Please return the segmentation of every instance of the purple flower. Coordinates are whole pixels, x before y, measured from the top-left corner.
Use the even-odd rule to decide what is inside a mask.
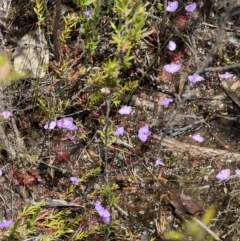
[[[0,175],[1,177],[3,173],[1,169],[0,170]]]
[[[115,135],[118,136],[123,135],[124,131],[124,127],[118,127],[115,132]]]
[[[164,70],[167,72],[172,74],[177,72],[181,69],[181,65],[180,64],[172,63],[171,64],[165,65],[164,66]]]
[[[170,51],[174,51],[176,48],[176,43],[175,42],[170,40],[168,46],[167,47]]]
[[[0,229],[8,228],[9,227],[13,224],[13,220],[11,219],[9,220],[4,220],[1,222],[0,223]]]
[[[57,121],[50,121],[49,123],[49,121],[45,124],[44,129],[46,129],[51,130],[55,128],[57,124]]]
[[[194,139],[196,141],[200,142],[200,143],[204,141],[204,138],[198,134],[194,134],[193,136],[192,134],[192,139]]]
[[[40,177],[38,177],[37,180],[38,182],[42,182],[44,180]]]
[[[176,11],[176,10],[178,7],[178,1],[172,1],[174,2],[168,1],[168,5],[166,9],[168,12],[172,12]]]
[[[101,201],[96,201],[94,204],[95,208],[98,213],[100,217],[100,220],[107,224],[111,223],[110,222],[110,214],[108,210],[102,207],[101,203],[99,202]]]
[[[86,10],[85,12],[84,10],[84,15],[85,13],[86,17],[90,19],[91,17],[92,19],[92,14],[91,10]]]
[[[59,128],[63,128],[69,130],[77,130],[77,126],[73,123],[73,118],[71,117],[65,117],[57,121],[57,127]]]
[[[218,173],[216,177],[217,179],[222,181],[225,180],[229,179],[231,171],[230,173],[230,169],[224,169],[222,170]]]
[[[160,158],[157,158],[157,159],[154,165],[156,167],[160,165],[164,166],[164,164]]]
[[[228,79],[233,77],[234,75],[230,73],[226,72],[225,74],[219,74],[219,77],[223,79]]]
[[[194,73],[193,75],[189,75],[188,78],[189,81],[193,83],[196,83],[204,80],[204,78],[203,77],[199,75]]]
[[[79,182],[79,179],[76,177],[70,177],[70,180],[74,186],[75,185]]]
[[[148,125],[144,125],[146,126],[140,128],[138,132],[138,136],[139,138],[142,142],[146,142],[146,141],[148,137],[149,136],[151,135],[151,131],[149,131],[149,129]]]
[[[131,106],[127,106],[123,105],[122,107],[121,105],[121,108],[118,112],[119,114],[124,115],[129,115],[132,111],[132,107]]]
[[[197,5],[195,2],[193,2],[191,3],[185,7],[185,10],[188,12],[192,12],[196,9]]]
[[[171,98],[165,98],[161,101],[160,105],[165,106],[169,105],[169,103],[173,102],[173,99]]]
[[[12,113],[8,111],[2,111],[4,112],[0,112],[0,115],[2,115],[4,119],[9,119],[12,115]]]

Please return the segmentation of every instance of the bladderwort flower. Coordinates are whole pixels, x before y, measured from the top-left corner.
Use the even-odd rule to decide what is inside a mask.
[[[193,75],[189,75],[188,78],[189,82],[196,83],[204,80],[204,78],[203,77],[199,75],[194,73]]]
[[[91,10],[87,10],[83,12],[85,13],[83,14],[85,14],[87,18],[91,19],[92,18],[92,14]]]
[[[77,126],[73,123],[73,118],[71,117],[65,117],[57,121],[57,127],[60,128],[66,129],[69,130],[77,130]]]
[[[170,40],[167,47],[170,51],[174,51],[176,48],[176,43],[174,41]]]
[[[198,142],[202,143],[204,140],[205,139],[201,136],[199,135],[201,134],[197,134],[197,133],[193,135],[192,134],[192,139],[193,139]]]
[[[123,135],[124,131],[124,127],[118,127],[115,132],[115,135],[118,136]]]
[[[4,220],[0,222],[0,229],[8,228],[9,227],[13,224],[13,220],[11,219],[9,220]]]
[[[227,72],[224,74],[219,74],[219,78],[224,79],[229,79],[233,77],[235,75]]]
[[[220,171],[216,176],[217,179],[221,181],[223,181],[229,179],[230,177],[231,172],[230,169],[224,169]]]
[[[157,158],[154,165],[155,167],[160,166],[158,165],[164,166],[164,164],[160,158]]]
[[[166,9],[168,12],[172,12],[176,11],[176,10],[178,7],[178,1],[172,1],[174,2],[168,1],[168,5],[167,5]]]
[[[165,106],[169,105],[172,101],[173,103],[173,99],[171,98],[165,98],[161,101],[160,105]]]
[[[44,180],[40,177],[38,178],[37,179],[38,182],[42,182]]]
[[[170,64],[164,65],[164,70],[169,73],[173,74],[179,71],[180,71],[181,67],[181,65],[180,64],[172,63]]]
[[[111,223],[110,222],[110,215],[109,211],[102,206],[100,201],[96,201],[94,204],[95,208],[98,213],[100,217],[100,221],[102,221],[107,224]]]
[[[49,121],[44,125],[44,129],[52,130],[53,129],[57,126],[59,128],[70,130],[77,130],[77,126],[73,123],[73,118],[71,117],[65,117],[56,121]]]
[[[146,141],[149,135],[150,136],[152,134],[150,130],[149,132],[149,128],[148,125],[144,125],[146,126],[140,128],[138,132],[138,136],[139,138],[142,142],[146,142]]]
[[[9,119],[12,115],[12,113],[8,111],[2,111],[1,113],[0,111],[0,115],[3,116],[4,119]]]
[[[74,186],[75,185],[79,182],[79,179],[76,177],[70,177],[70,180]]]
[[[191,3],[185,7],[185,9],[187,12],[191,12],[195,11],[195,10],[197,6],[198,5],[194,2]]]
[[[129,115],[132,111],[132,107],[131,106],[127,106],[123,105],[124,106],[121,106],[120,110],[118,112],[119,114],[124,115]]]
[[[44,125],[44,129],[46,129],[51,130],[55,128],[57,124],[57,121],[50,121],[46,122],[46,124]]]

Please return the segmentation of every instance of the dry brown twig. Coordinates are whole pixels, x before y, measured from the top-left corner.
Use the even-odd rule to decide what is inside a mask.
[[[198,146],[187,143],[182,142],[168,137],[164,137],[162,140],[160,136],[154,135],[152,137],[158,141],[161,141],[161,146],[169,149],[176,152],[182,152],[186,153],[190,151],[191,151],[191,155],[198,156],[202,156],[210,158],[218,158],[218,159],[226,161],[226,160],[239,161],[240,159],[240,153],[233,152],[227,151],[229,150],[216,149]],[[123,142],[116,141],[117,144],[122,145],[133,150],[134,150],[134,147],[129,144],[125,145],[127,144]]]
[[[240,153],[231,152],[227,150],[209,148],[205,147],[198,146],[187,143],[182,142],[177,140],[166,137],[162,139],[162,146],[166,147],[177,152],[187,152],[191,151],[191,155],[197,155],[195,156],[201,155],[206,157],[213,158],[212,157],[221,159],[222,160],[226,160],[239,161],[240,159]],[[154,135],[152,136],[156,139],[160,141],[161,137],[157,136],[158,135]]]

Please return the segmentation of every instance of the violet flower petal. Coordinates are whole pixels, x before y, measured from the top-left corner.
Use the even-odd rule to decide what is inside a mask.
[[[198,134],[194,134],[193,136],[192,134],[192,139],[195,139],[193,140],[200,142],[201,144],[204,140],[204,138]]]
[[[57,124],[58,128],[61,128],[69,130],[77,130],[77,126],[73,123],[73,118],[71,117],[65,117],[57,121]]]
[[[217,179],[222,181],[225,180],[229,179],[231,171],[229,170],[231,169],[224,169],[220,171],[216,176]]]
[[[92,19],[92,14],[91,10],[86,10],[85,12],[84,10],[84,15],[85,13],[86,17],[90,19],[91,17]]]
[[[74,186],[75,185],[79,182],[79,179],[76,177],[70,177],[70,180]]]
[[[164,66],[164,70],[167,72],[172,74],[177,72],[181,69],[181,65],[180,64],[172,63],[171,64],[165,65]]]
[[[102,207],[101,203],[99,202],[101,201],[96,201],[94,204],[95,208],[98,213],[100,217],[100,220],[106,223],[107,224],[111,223],[110,222],[110,214],[108,210]]]
[[[157,158],[155,163],[154,166],[156,167],[160,165],[164,166],[164,164],[160,158]]]
[[[161,101],[160,105],[164,106],[169,105],[172,101],[173,103],[173,99],[171,98],[165,98]]]
[[[166,9],[168,12],[172,12],[176,11],[176,10],[178,7],[178,1],[172,1],[174,2],[168,1],[168,7],[167,5]]]
[[[131,106],[127,106],[123,105],[124,106],[121,106],[120,110],[118,112],[119,114],[124,115],[129,115],[132,111],[132,107]]]
[[[38,182],[42,182],[44,180],[40,177],[38,178],[37,179]]]
[[[9,119],[12,115],[12,113],[8,111],[4,111],[0,113],[0,115],[2,115],[4,119]]]
[[[188,12],[192,12],[196,9],[197,5],[195,2],[193,2],[191,3],[185,7],[185,10]]]
[[[168,46],[167,47],[170,51],[174,51],[176,48],[176,43],[175,42],[170,40]]]
[[[124,127],[118,127],[115,132],[115,135],[118,136],[123,135],[124,131]]]
[[[149,129],[148,125],[144,125],[146,126],[140,128],[138,132],[138,136],[139,138],[142,142],[146,142],[146,141],[148,137],[149,136],[151,135],[151,131],[149,131]]]
[[[9,220],[4,220],[0,222],[0,229],[8,228],[9,227],[13,224],[13,220],[11,219]]]
[[[240,175],[240,170],[238,169],[235,170],[236,175]]]
[[[50,121],[46,122],[45,126],[44,124],[44,129],[52,130],[53,129],[56,127],[57,123],[56,121],[51,121],[49,122]]]
[[[227,72],[224,74],[219,74],[219,77],[223,79],[229,79],[233,77],[235,75]]]
[[[193,83],[196,83],[204,80],[204,78],[203,77],[199,75],[194,73],[193,75],[189,75],[188,78],[189,81]]]

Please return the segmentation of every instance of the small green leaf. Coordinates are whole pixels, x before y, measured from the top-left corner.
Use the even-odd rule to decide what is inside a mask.
[[[94,0],[85,0],[82,4],[81,2],[81,6],[88,6],[96,1]]]
[[[177,241],[177,240],[181,240],[184,239],[184,235],[178,232],[174,231],[169,231],[168,233],[164,234],[164,238],[176,240]]]
[[[212,206],[208,208],[205,212],[202,218],[202,222],[206,225],[208,225],[211,221],[211,220],[213,217],[215,213],[215,207]]]
[[[116,25],[112,22],[110,22],[111,26],[116,33],[118,32],[117,29]]]

